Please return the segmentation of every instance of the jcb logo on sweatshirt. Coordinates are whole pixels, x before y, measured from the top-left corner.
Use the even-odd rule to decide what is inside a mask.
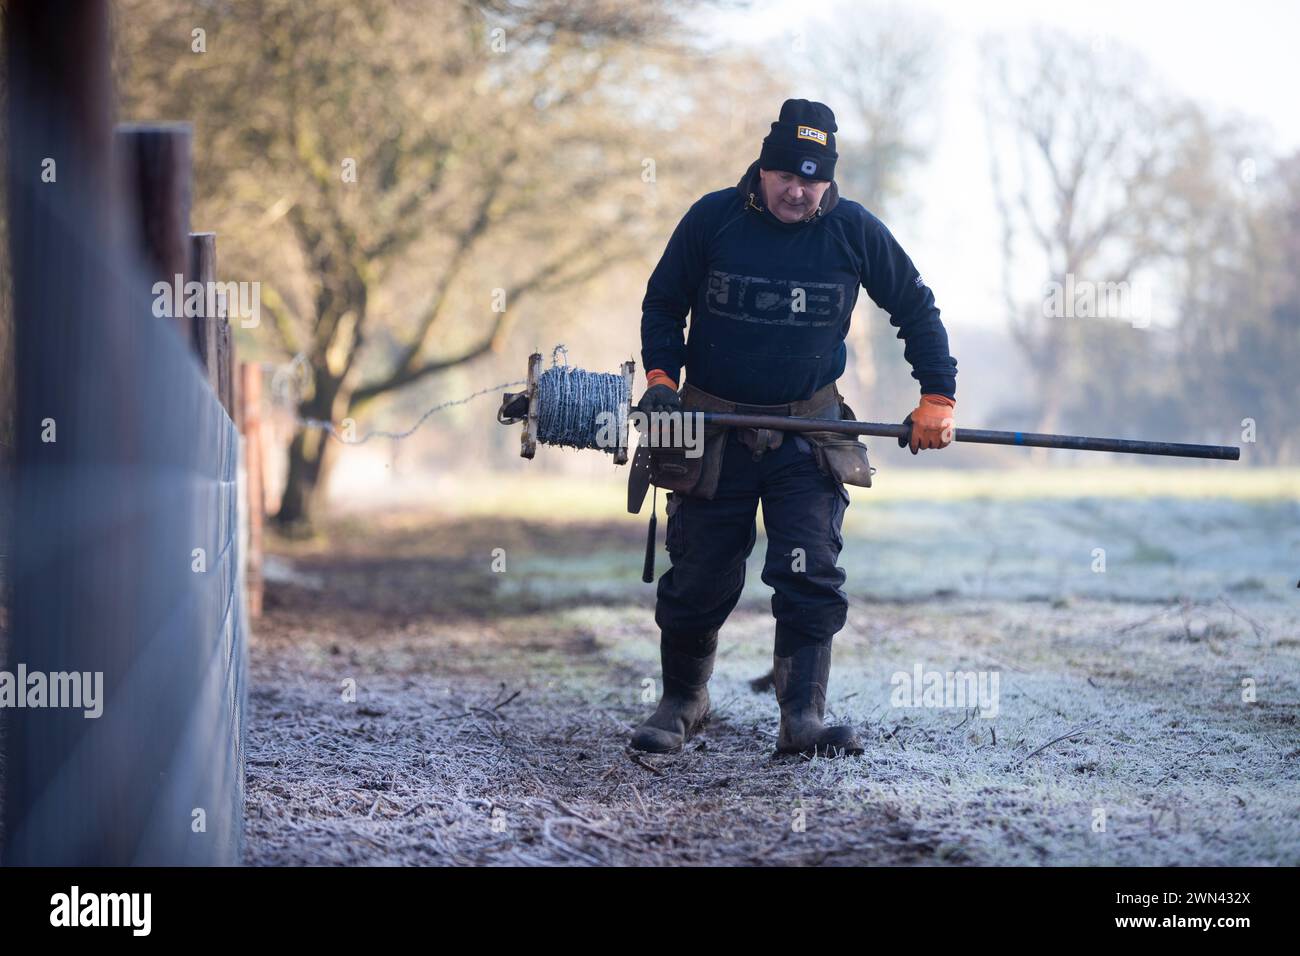
[[[849,290],[841,283],[815,282],[740,275],[712,269],[706,279],[705,301],[708,312],[719,317],[755,324],[818,327],[837,325],[844,319]]]
[[[827,132],[808,126],[799,126],[797,130],[797,139],[809,140],[817,143],[823,146],[827,146]]]

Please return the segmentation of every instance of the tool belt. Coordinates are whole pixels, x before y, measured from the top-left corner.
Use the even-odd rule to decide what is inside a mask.
[[[780,447],[786,435],[783,431],[774,429],[710,425],[704,426],[702,455],[688,458],[683,448],[648,448],[646,464],[652,484],[681,495],[710,499],[715,495],[729,431],[735,431],[738,439],[749,450],[756,462],[766,452]],[[708,393],[688,383],[679,392],[684,412],[709,412],[807,418],[852,419],[854,414],[843,401],[834,383],[823,386],[810,399],[778,405],[755,405],[731,402]],[[798,432],[811,446],[820,469],[839,483],[871,487],[871,469],[866,446],[855,436],[832,432]]]

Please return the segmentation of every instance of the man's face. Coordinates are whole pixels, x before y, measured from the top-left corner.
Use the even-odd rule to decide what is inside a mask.
[[[760,169],[764,203],[781,222],[793,223],[809,218],[819,206],[824,193],[830,185],[829,181],[811,180],[789,172]]]

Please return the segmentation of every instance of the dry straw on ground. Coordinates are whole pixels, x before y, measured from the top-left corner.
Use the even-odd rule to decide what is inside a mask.
[[[863,759],[840,761],[774,757],[776,702],[749,686],[770,665],[771,625],[765,602],[749,596],[725,627],[713,692],[715,719],[679,756],[653,757],[626,751],[627,732],[652,706],[641,701],[644,680],[658,677],[650,588],[622,578],[585,596],[566,588],[515,591],[484,575],[493,541],[508,539],[510,552],[588,570],[595,547],[626,551],[633,566],[641,528],[594,526],[563,535],[542,527],[479,521],[402,530],[378,523],[372,536],[286,556],[305,579],[271,586],[270,607],[253,647],[246,861],[253,863],[442,864],[1265,864],[1300,863],[1300,641],[1289,605],[1248,585],[1229,595],[1046,599],[955,595],[927,600],[854,598],[847,627],[837,640],[830,708],[859,727],[868,745]],[[891,707],[891,676],[919,662],[928,669],[997,671],[1001,693],[996,719],[958,708]],[[1242,700],[1246,677],[1257,686],[1257,702]],[[356,680],[356,703],[342,699],[348,678]]]

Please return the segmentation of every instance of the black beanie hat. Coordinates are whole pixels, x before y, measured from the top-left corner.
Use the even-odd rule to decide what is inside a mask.
[[[837,157],[834,134],[837,128],[833,112],[823,103],[801,99],[788,99],[782,105],[778,121],[772,124],[770,133],[763,141],[759,164],[762,169],[787,171],[810,179],[830,181],[834,179],[834,169]]]

